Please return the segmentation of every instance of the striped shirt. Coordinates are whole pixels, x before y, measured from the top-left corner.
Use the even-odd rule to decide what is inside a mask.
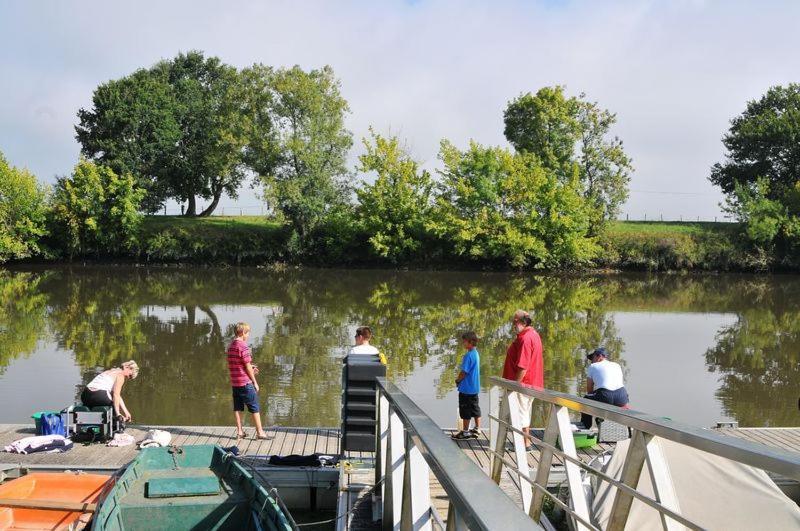
[[[250,381],[244,366],[252,361],[250,349],[245,342],[239,339],[234,339],[227,351],[227,358],[230,377],[232,387],[242,387],[252,382]]]

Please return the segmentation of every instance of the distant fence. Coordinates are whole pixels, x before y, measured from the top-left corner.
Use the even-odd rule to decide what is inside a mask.
[[[728,223],[736,221],[730,216],[721,215],[717,216],[685,216],[681,215],[675,216],[660,214],[651,215],[647,214],[638,215],[624,214],[617,217],[618,221],[645,222],[721,222]]]
[[[264,216],[272,213],[272,209],[267,205],[229,205],[225,206],[218,206],[211,215],[214,216]],[[186,209],[179,205],[171,205],[163,208],[159,211],[154,213],[154,215],[162,215],[171,216],[182,215]],[[197,210],[198,213],[203,211],[207,205],[198,205]]]
[[[654,222],[730,222],[735,221],[729,216],[685,216],[681,215],[675,216],[664,215],[659,213],[654,215],[646,214],[641,215],[625,214],[619,216],[617,220],[622,221],[643,222],[641,221]],[[269,205],[263,204],[258,205],[229,205],[217,207],[211,216],[262,216],[272,214],[273,210]],[[179,205],[168,205],[154,215],[183,215],[184,209]],[[207,205],[197,205],[197,212],[202,212]]]

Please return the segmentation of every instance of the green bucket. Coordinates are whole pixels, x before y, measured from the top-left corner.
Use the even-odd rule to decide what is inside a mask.
[[[574,444],[576,449],[590,448],[598,444],[597,436],[597,432],[585,433],[579,433],[575,432],[573,435]],[[556,446],[560,449],[562,449],[559,439]]]
[[[35,426],[35,430],[37,435],[42,435],[42,423],[41,419],[43,415],[50,414],[55,414],[57,415],[61,413],[57,411],[40,411],[35,413],[30,417],[34,420]]]

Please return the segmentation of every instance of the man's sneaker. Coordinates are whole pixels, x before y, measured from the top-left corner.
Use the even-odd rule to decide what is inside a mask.
[[[474,438],[467,432],[461,431],[451,435],[451,438],[455,440],[466,440]]]
[[[472,428],[469,432],[469,433],[472,438],[476,438],[476,439],[480,437],[480,430],[477,428]]]

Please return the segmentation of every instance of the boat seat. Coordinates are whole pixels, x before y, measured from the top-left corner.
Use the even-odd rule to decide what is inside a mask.
[[[147,481],[145,497],[150,498],[186,497],[193,496],[210,496],[219,494],[221,489],[219,478],[215,475],[206,476],[154,478]]]

